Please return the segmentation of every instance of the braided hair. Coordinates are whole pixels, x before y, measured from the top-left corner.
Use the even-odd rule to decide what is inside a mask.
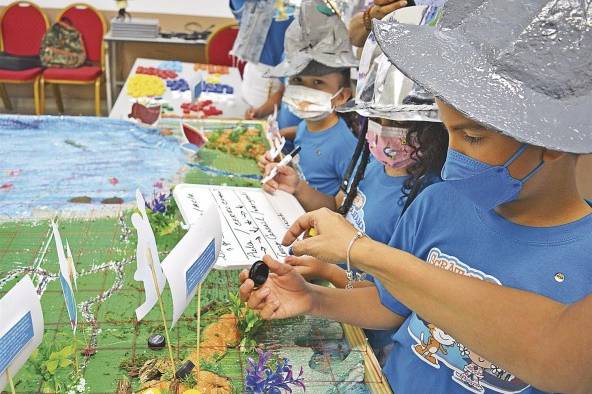
[[[368,128],[368,119],[364,117],[360,117],[360,131],[356,148],[348,166],[340,187],[340,189],[345,195],[344,200],[340,207],[338,207],[337,212],[344,216],[350,210],[357,195],[358,186],[364,176],[365,172],[370,156],[369,146],[366,140],[366,136]],[[359,160],[359,164],[350,186],[349,183],[354,169]]]

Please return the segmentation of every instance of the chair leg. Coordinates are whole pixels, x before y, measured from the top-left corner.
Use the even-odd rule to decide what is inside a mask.
[[[35,112],[36,116],[41,114],[40,103],[40,94],[39,90],[40,86],[40,79],[39,77],[34,80],[33,84],[34,94],[34,100]]]
[[[40,80],[40,84],[39,91],[40,95],[39,102],[39,110],[40,114],[45,114],[45,103],[46,99],[45,88],[45,79],[42,77]]]
[[[97,117],[101,117],[101,81],[100,76],[95,82],[95,112]]]
[[[4,106],[8,111],[12,111],[13,107],[10,99],[8,95],[4,84],[0,82],[0,95],[2,99]]]
[[[65,112],[62,98],[60,90],[59,85],[55,84],[52,84],[52,86],[55,98],[59,113],[62,114]]]

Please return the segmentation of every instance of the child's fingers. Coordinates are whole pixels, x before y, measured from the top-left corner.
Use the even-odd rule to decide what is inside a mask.
[[[245,269],[241,271],[239,275],[239,283],[242,284],[248,279],[248,270]]]
[[[261,318],[265,320],[271,320],[276,311],[280,308],[280,304],[279,300],[274,300],[270,302],[269,302],[261,309],[260,314]]]
[[[279,184],[273,179],[262,185],[263,190],[271,194],[273,194],[278,190]]]
[[[251,309],[263,309],[265,300],[269,295],[271,290],[267,287],[264,287],[256,291],[252,291],[250,296],[247,302],[247,306]]]
[[[277,165],[278,164],[267,161],[265,165],[264,175],[266,176],[269,175],[274,167],[277,167]]]
[[[246,279],[243,284],[239,287],[239,291],[240,299],[244,302],[245,302],[249,299],[254,288],[254,282],[250,279]]]
[[[269,268],[271,273],[275,274],[279,276],[285,275],[289,273],[292,269],[289,265],[283,264],[274,259],[268,255],[265,255],[262,260]]]

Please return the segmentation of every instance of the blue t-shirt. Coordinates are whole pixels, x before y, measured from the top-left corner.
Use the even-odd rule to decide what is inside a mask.
[[[278,127],[281,129],[289,127],[297,126],[302,120],[292,113],[289,109],[287,105],[282,103],[279,109],[277,119],[278,123]],[[288,154],[290,152],[294,149],[294,140],[287,140],[282,151],[284,154]]]
[[[328,195],[336,195],[349,163],[354,153],[357,141],[349,128],[342,118],[336,124],[326,130],[318,132],[310,132],[304,120],[299,124],[294,144],[301,147],[298,163],[302,173],[309,185],[319,191]]]
[[[279,64],[283,59],[285,33],[288,27],[294,19],[294,7],[288,5],[281,7],[276,6],[276,10],[270,27],[266,39],[261,55],[260,63],[273,67]],[[236,19],[240,21],[242,16],[243,6],[246,0],[230,0],[230,8]]]
[[[366,234],[372,239],[387,244],[393,233],[405,202],[402,190],[403,185],[408,176],[389,176],[385,171],[383,164],[371,158],[366,168],[364,178],[360,181],[357,194],[350,209],[345,218],[358,229]]]
[[[499,216],[495,211],[484,212],[467,199],[458,194],[450,184],[444,182],[431,186],[421,193],[401,218],[389,244],[412,254],[439,268],[513,288],[521,289],[548,297],[563,303],[574,303],[592,292],[592,265],[589,260],[592,253],[592,214],[567,225],[545,228],[528,227],[512,223]],[[385,373],[394,391],[400,393],[542,393],[507,371],[483,359],[450,336],[397,301],[377,280],[376,283],[382,303],[393,312],[407,318],[393,337],[394,347],[384,368]],[[468,300],[478,305],[479,299]]]
[[[278,120],[278,125],[280,129],[291,127],[299,125],[302,120],[292,113],[289,109],[287,105],[282,103],[279,108],[278,113],[277,122]]]

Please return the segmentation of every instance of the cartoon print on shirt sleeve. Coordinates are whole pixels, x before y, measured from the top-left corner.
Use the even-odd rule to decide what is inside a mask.
[[[425,361],[435,367],[439,369],[439,364],[435,356],[438,352],[445,355],[448,354],[447,349],[455,344],[455,340],[443,331],[431,323],[427,324],[430,334],[427,340],[424,343],[424,332],[420,333],[420,344],[413,346],[413,351]]]
[[[346,216],[346,218],[354,227],[360,231],[365,232],[366,228],[364,218],[364,208],[366,204],[367,199],[364,193],[359,189],[351,207]]]
[[[439,370],[442,364],[451,369],[451,379],[468,391],[480,394],[484,393],[487,389],[501,393],[519,393],[530,387],[529,385],[510,373],[498,367],[463,345],[433,324],[413,314],[407,330],[415,343],[411,345],[411,349],[417,357],[432,367]],[[432,248],[428,254],[426,262],[435,266],[455,273],[481,279],[495,284],[502,285],[499,280],[478,270],[472,268],[455,257],[444,254],[437,248]]]

